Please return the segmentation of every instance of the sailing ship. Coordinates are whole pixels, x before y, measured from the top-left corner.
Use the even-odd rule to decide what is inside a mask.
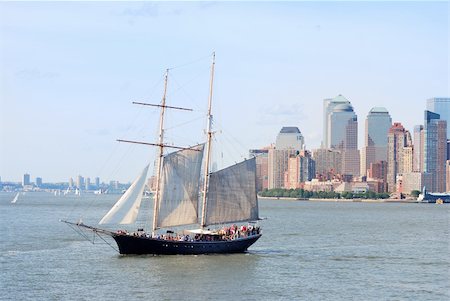
[[[168,70],[166,70],[162,101],[160,105],[133,102],[136,104],[160,107],[159,140],[156,144],[125,140],[118,141],[151,145],[159,147],[159,155],[157,159],[156,188],[154,195],[152,230],[148,232],[141,228],[131,233],[124,230],[112,231],[86,225],[81,221],[77,223],[62,221],[68,224],[77,226],[97,233],[111,236],[116,241],[120,254],[200,254],[223,253],[243,253],[262,236],[259,225],[255,222],[259,219],[256,185],[256,165],[255,158],[249,159],[215,172],[210,172],[212,132],[212,100],[215,60],[215,54],[213,54],[211,68],[207,120],[206,142],[192,147],[178,147],[164,144],[164,115],[166,109],[191,110],[166,105]],[[98,224],[133,224],[137,219],[144,191],[149,165],[147,165],[125,193]],[[196,228],[174,232],[173,227],[200,225]],[[177,150],[164,156],[164,150],[167,146]],[[235,223],[245,223],[240,226]]]
[[[17,201],[20,195],[20,192],[18,192],[15,196],[11,202],[13,204],[15,204]]]

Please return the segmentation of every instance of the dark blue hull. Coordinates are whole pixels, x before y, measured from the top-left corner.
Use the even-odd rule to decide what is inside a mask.
[[[158,239],[120,234],[112,235],[118,245],[120,254],[135,254],[139,255],[144,254],[167,255],[186,255],[224,253],[243,253],[254,243],[261,237],[261,234],[253,235],[252,236],[225,241],[173,241]]]

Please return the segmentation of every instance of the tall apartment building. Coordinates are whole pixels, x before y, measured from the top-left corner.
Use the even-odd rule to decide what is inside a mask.
[[[333,179],[336,175],[340,175],[342,171],[342,158],[340,150],[328,149],[316,149],[312,151],[312,157],[315,162],[315,166],[316,172],[317,177],[323,180],[329,180]]]
[[[307,181],[311,181],[315,175],[315,163],[311,156],[311,153],[305,150],[299,152],[295,155],[291,155],[288,160],[288,167],[285,179],[286,179],[285,185],[284,183],[285,188],[293,189],[301,187],[301,184]]]
[[[287,149],[281,150],[274,148],[268,150],[268,189],[279,188],[284,188],[285,180],[285,174],[288,169],[288,164],[289,156],[296,154],[298,150],[291,149]]]
[[[397,175],[404,173],[404,148],[412,145],[410,133],[403,127],[401,123],[394,123],[389,130],[388,137],[388,172],[387,177],[388,191],[392,192],[396,192],[396,183]]]
[[[250,158],[251,157],[255,157],[256,163],[256,183],[257,191],[261,191],[268,188],[268,156],[269,148],[264,148],[266,149],[253,149],[249,151]]]
[[[387,161],[387,153],[388,131],[392,124],[392,120],[387,110],[382,107],[374,107],[369,112],[365,121],[365,145],[362,149],[361,154],[361,174],[362,176],[366,175],[371,163],[382,161]]]

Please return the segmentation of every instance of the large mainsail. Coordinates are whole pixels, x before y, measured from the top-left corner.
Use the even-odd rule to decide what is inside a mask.
[[[207,196],[206,223],[207,225],[245,221],[258,220],[258,204],[256,192],[256,164],[255,157],[214,173],[210,173],[209,186]]]
[[[129,224],[134,223],[137,217],[139,210],[143,194],[144,189],[146,182],[146,176],[148,171],[149,165],[147,165],[142,172],[136,179],[128,189],[110,210],[101,220],[98,224],[105,224],[109,223],[118,224]]]
[[[163,159],[160,194],[157,224],[158,227],[169,227],[197,223],[198,219],[198,202],[200,175],[203,155],[204,144],[202,144],[191,148],[182,150],[166,155]]]

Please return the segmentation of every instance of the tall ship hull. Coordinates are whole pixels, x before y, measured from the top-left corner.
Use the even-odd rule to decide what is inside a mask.
[[[260,238],[261,234],[251,236],[227,241],[192,241],[188,242],[184,241],[172,241],[152,238],[132,236],[133,235],[117,234],[119,235],[112,235],[119,248],[119,253],[126,255],[142,255],[146,254],[165,255],[186,255],[209,254],[241,253],[246,252],[248,248]]]

